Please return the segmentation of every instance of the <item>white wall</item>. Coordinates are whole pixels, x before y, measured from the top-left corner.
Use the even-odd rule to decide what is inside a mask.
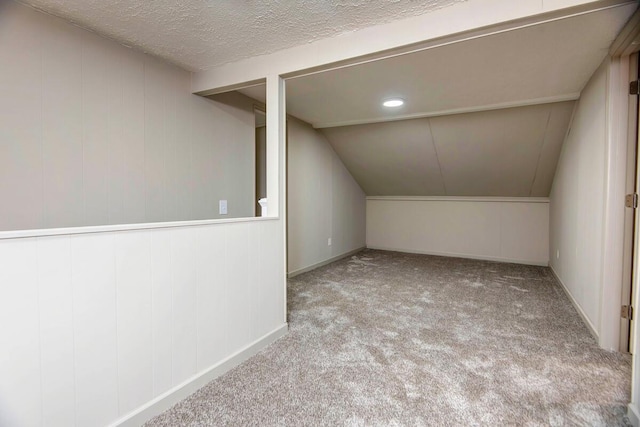
[[[2,68],[0,87],[0,197],[3,208],[0,217],[0,230],[15,230],[218,218],[218,199],[228,199],[229,217],[253,216],[254,153],[254,116],[252,103],[239,95],[235,105],[218,103],[190,94],[190,73],[156,60],[62,21],[9,1],[3,3],[0,15],[0,61]]]
[[[426,197],[367,197],[367,247],[371,248],[409,252],[541,265],[548,265],[548,241],[549,207],[547,199]]]
[[[365,246],[365,194],[345,167],[324,136],[309,125],[294,118],[288,119],[288,273],[295,274]],[[328,238],[332,238],[332,246],[328,245]]]
[[[180,226],[165,223],[156,229],[108,231],[118,226],[63,230],[66,235],[15,238],[20,232],[0,233],[0,426],[97,426],[123,422],[136,426],[286,332],[284,222],[282,218],[232,220]],[[239,128],[237,117],[212,102],[189,94],[189,74],[13,2],[3,2],[0,17],[0,160],[0,187],[4,198],[20,180],[30,181],[19,202],[29,205],[24,218],[3,200],[1,216],[10,216],[12,227],[37,227],[66,219],[109,218],[115,222],[148,221],[147,212],[163,212],[179,216],[216,208],[218,193],[189,200],[190,182],[212,183],[228,197],[230,212],[241,205],[235,186],[245,178],[232,175],[254,161],[227,143]],[[270,183],[276,201],[284,186],[284,138],[267,150],[277,153],[271,160]],[[166,194],[151,185],[162,182],[171,184]],[[190,160],[195,172],[190,178],[182,175]],[[254,147],[254,124],[249,128],[249,147]],[[253,190],[244,203],[253,212]],[[271,103],[274,113],[283,98],[276,96]],[[110,188],[106,176],[121,179]],[[190,155],[182,148],[192,140]],[[106,203],[114,195],[119,203]],[[254,176],[246,178],[253,189]],[[34,158],[46,162],[43,169]]]
[[[562,149],[551,193],[550,224],[550,236],[551,267],[568,291],[592,330],[597,336],[600,331],[600,309],[602,289],[603,247],[603,227],[605,175],[606,119],[606,95],[608,60],[606,60],[592,77],[582,93],[575,110],[571,127]]]

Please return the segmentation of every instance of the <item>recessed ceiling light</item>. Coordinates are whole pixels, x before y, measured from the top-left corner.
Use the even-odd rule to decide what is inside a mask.
[[[388,107],[398,107],[403,105],[404,104],[404,100],[399,98],[395,98],[391,99],[388,99],[383,102],[383,106]]]

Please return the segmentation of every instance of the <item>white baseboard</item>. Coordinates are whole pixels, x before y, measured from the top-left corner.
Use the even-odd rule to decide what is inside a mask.
[[[365,247],[361,247],[356,249],[333,257],[310,266],[295,270],[287,273],[287,277],[291,278],[323,266],[327,265],[340,259],[348,257],[357,253],[365,249]]]
[[[286,334],[288,329],[288,324],[285,323],[273,331],[267,334],[235,353],[204,371],[197,374],[159,396],[142,406],[112,423],[110,427],[121,426],[126,427],[140,426],[155,416],[160,414],[199,389],[211,381],[233,368],[257,353],[264,348]]]
[[[569,290],[560,278],[552,266],[550,266],[550,270],[573,305],[574,307],[581,317],[583,321],[598,344],[599,344],[599,335],[596,329],[589,319],[585,312],[575,299]]]
[[[511,263],[540,266],[546,267],[549,265],[548,261],[537,261],[517,259],[506,258],[486,256],[481,256],[470,254],[427,251],[414,250],[408,249],[377,246],[366,245],[368,249],[390,251],[408,253],[429,255],[459,258],[480,260]]]
[[[631,402],[628,406],[627,417],[628,417],[631,424],[635,427],[640,427],[640,413],[636,405],[632,403]]]

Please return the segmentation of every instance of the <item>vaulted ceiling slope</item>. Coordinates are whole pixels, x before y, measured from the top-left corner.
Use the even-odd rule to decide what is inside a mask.
[[[575,103],[590,77],[606,56],[611,43],[638,5],[632,2],[527,27],[380,60],[298,77],[287,80],[287,112],[308,122],[323,132],[350,172],[369,196],[454,196],[549,197],[561,149]],[[405,105],[392,111],[381,106],[382,99],[397,97],[405,99]]]
[[[575,102],[564,102],[463,114],[321,129],[346,166],[368,196],[491,196],[514,197],[545,197],[549,195],[557,163]]]
[[[455,4],[465,0],[414,0],[408,1],[358,0],[222,1],[173,0],[135,1],[109,0],[22,0],[22,2],[73,22],[124,44],[133,46],[179,65],[188,70],[197,71],[254,56],[261,55],[368,27],[418,15]]]

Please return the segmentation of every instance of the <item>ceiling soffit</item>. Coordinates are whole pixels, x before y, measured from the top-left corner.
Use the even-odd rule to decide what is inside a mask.
[[[607,54],[610,45],[637,5],[624,5],[497,34],[358,65],[336,69],[287,80],[287,112],[319,128],[421,117],[428,117],[577,99],[581,90]],[[385,109],[381,104],[383,99],[398,97],[406,100],[405,106],[392,110]]]

